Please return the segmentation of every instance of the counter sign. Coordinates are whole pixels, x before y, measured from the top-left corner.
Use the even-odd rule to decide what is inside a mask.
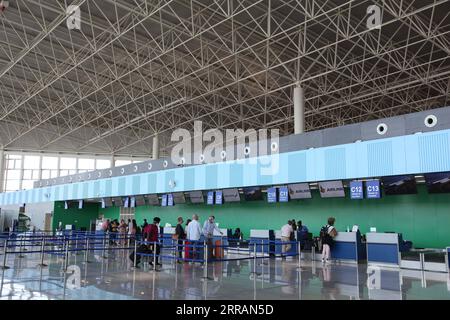
[[[277,201],[277,191],[275,187],[274,187],[267,189],[267,199],[268,203],[276,203]]]
[[[366,181],[365,186],[366,184],[366,198],[372,199],[376,198],[376,199],[380,198],[381,194],[380,189],[380,184],[379,180],[372,180],[370,181]]]
[[[350,184],[350,198],[353,199],[362,199],[364,198],[363,189],[363,185],[362,181],[351,181]]]
[[[279,202],[288,202],[289,200],[289,194],[288,187],[280,187],[279,190]]]

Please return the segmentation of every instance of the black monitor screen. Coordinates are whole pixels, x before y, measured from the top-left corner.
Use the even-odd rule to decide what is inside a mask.
[[[243,188],[244,196],[246,201],[262,200],[263,198],[262,194],[261,189],[260,187],[250,187],[248,188]]]
[[[143,195],[137,195],[136,197],[135,195],[136,206],[145,206],[146,202],[145,204],[145,199]]]
[[[425,178],[427,187],[429,193],[450,193],[450,172],[440,172],[442,173],[437,173],[425,174]]]
[[[115,198],[114,199],[114,204],[116,207],[120,207],[124,205],[122,197],[117,197]]]
[[[396,176],[386,177],[382,178],[384,190],[386,195],[390,195],[413,194],[417,194],[417,187],[415,179],[411,174],[407,176]]]

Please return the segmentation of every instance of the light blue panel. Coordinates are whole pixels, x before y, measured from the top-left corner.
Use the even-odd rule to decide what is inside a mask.
[[[272,155],[260,156],[260,161],[258,161],[258,167],[257,169],[259,173],[257,176],[257,185],[273,185],[273,176],[279,172],[280,168],[280,158],[278,154],[274,154]]]
[[[165,172],[163,171],[158,171],[156,174],[156,193],[161,193],[166,192],[168,188],[166,188],[165,181]]]
[[[205,189],[213,189],[217,187],[218,183],[218,177],[217,179],[218,171],[218,166],[213,164],[210,164],[206,166],[205,171],[206,177],[207,177],[205,181]]]
[[[69,187],[69,185],[63,185],[62,201],[63,200],[68,199]]]
[[[111,181],[111,196],[118,195],[119,195],[119,183],[118,179],[115,179],[114,178],[110,179]]]
[[[205,189],[206,172],[206,168],[204,165],[200,165],[195,167],[195,172],[194,176],[195,182],[195,188],[196,190],[200,190]]]
[[[148,178],[150,174],[145,174],[141,176],[140,183],[140,194],[145,194],[149,188],[149,180]]]
[[[94,193],[94,189],[95,181],[91,181],[87,183],[87,197],[90,198],[95,198],[98,196]]]
[[[52,189],[51,196],[63,200],[74,200],[88,197],[97,197],[96,188],[94,184],[99,183],[101,196],[111,196],[128,195],[136,193],[165,193],[173,191],[169,189],[167,176],[172,175],[177,182],[176,191],[216,189],[254,185],[263,185],[282,184],[294,182],[311,182],[335,179],[349,179],[444,171],[450,171],[450,130],[443,130],[427,133],[368,141],[324,148],[313,149],[279,154],[279,171],[272,176],[262,176],[263,163],[253,164],[237,161],[225,163],[221,162],[214,164],[140,174],[139,192],[134,184],[133,188],[132,176],[128,176],[131,182],[125,184],[125,177],[69,184]],[[48,201],[44,196],[44,188],[22,192],[0,194],[0,205],[8,204],[33,203]],[[129,185],[131,189],[126,194],[124,188]],[[300,168],[304,166],[304,170],[297,170],[297,162]],[[269,155],[273,157],[278,155]]]
[[[94,198],[100,197],[100,181],[95,181],[93,184],[93,188],[92,193]]]
[[[407,136],[403,137],[403,141],[405,146],[404,148],[405,152],[406,170],[408,172],[403,172],[406,173],[410,173],[414,172],[415,173],[419,172],[420,164],[420,160],[418,156],[419,152],[419,146],[418,142],[417,135],[409,135],[411,136]]]
[[[317,181],[321,181],[326,180],[325,171],[325,159],[324,159],[326,148],[323,148],[319,149],[314,149],[312,150],[315,155],[315,162],[314,167],[315,177]]]
[[[325,178],[326,180],[330,180],[339,179],[343,177],[347,177],[346,168],[346,147],[335,147],[333,148],[329,148],[324,151],[324,156],[325,162],[324,160]]]
[[[132,189],[132,182],[133,176],[125,176],[124,178],[125,180],[124,186],[125,184],[125,186],[123,194],[120,195],[126,196],[131,195]],[[119,188],[120,190],[120,185]]]
[[[72,186],[72,191],[70,195],[69,193],[69,200],[73,200],[78,198],[78,194],[80,187],[79,189],[79,185],[78,183],[74,183]]]
[[[132,178],[131,192],[128,194],[132,195],[141,194],[140,190],[140,183],[141,179],[140,175],[134,175]]]
[[[230,167],[229,163],[223,162],[221,163],[219,163],[219,167],[218,171],[219,173],[217,179],[218,186],[222,186],[224,188],[228,188],[230,185]]]
[[[84,199],[89,197],[89,184],[93,184],[91,183],[86,182],[82,183],[82,189],[83,189],[82,193],[82,197],[79,199]]]
[[[356,168],[356,169],[352,175],[348,178],[371,177],[368,173],[367,158],[368,160],[367,152],[367,148],[365,144],[361,142],[358,142],[353,144],[355,152],[353,157],[347,157],[348,162],[347,167],[347,171],[349,167]]]
[[[157,175],[156,173],[152,173],[147,176],[148,186],[147,192],[150,193],[156,193],[157,187]]]
[[[54,195],[53,200],[54,198],[53,202],[54,201],[60,200],[60,188],[61,190],[60,186],[56,186],[52,188],[54,189],[53,190],[52,195]]]
[[[113,189],[113,183],[112,179],[107,179],[105,184],[104,191],[104,195],[107,196],[112,196],[113,194],[112,187]]]
[[[357,148],[359,143],[355,143],[348,145],[348,146],[345,150],[345,158],[348,160],[345,162],[345,166],[346,176],[347,178],[351,178],[357,176],[359,161],[355,161],[356,158],[357,160]]]
[[[230,181],[230,187],[234,187],[243,185],[243,176],[244,172],[243,167],[243,161],[234,161],[234,162],[230,164],[230,168],[229,173],[230,173],[229,177]]]
[[[392,164],[393,168],[393,172],[406,172],[407,168],[406,161],[405,146],[404,139],[399,138],[401,139],[394,139],[392,142],[392,156],[393,162]]]
[[[279,161],[280,166],[279,167],[278,174],[274,174],[273,177],[273,184],[280,184],[285,183],[290,180],[289,179],[289,169],[286,163],[288,163],[289,153],[283,153],[279,154]]]
[[[260,173],[256,170],[258,169],[257,163],[257,159],[256,158],[254,159],[246,159],[243,163],[243,168],[245,168],[243,171],[243,186],[253,186],[257,184],[257,175]]]
[[[309,150],[308,152],[304,151],[306,156],[306,164],[307,168],[306,177],[306,181],[313,181],[314,178],[315,180],[316,174],[316,155],[314,151],[315,150]]]
[[[189,190],[188,188],[187,190],[184,181],[184,170],[174,170],[174,178],[176,182],[175,192],[176,191],[180,191]]]
[[[169,185],[170,180],[175,181],[175,174],[174,170],[167,170],[165,173],[165,187],[167,190],[168,191],[173,191],[173,190]]]
[[[368,175],[371,177],[386,175],[394,175],[393,165],[392,144],[392,140],[379,140],[376,142],[367,142],[367,154],[368,160],[367,164],[368,168]]]
[[[448,159],[450,153],[449,140],[449,133],[444,133],[438,134],[423,134],[418,137],[419,152],[420,168],[420,172],[432,172],[447,171],[450,167],[450,163]]]
[[[38,202],[42,202],[44,190],[45,189],[41,188],[37,190],[39,191],[36,193],[35,202],[40,203]]]
[[[25,192],[22,191],[18,192],[18,202],[21,203],[25,203],[24,198],[24,193]]]
[[[186,190],[194,190],[195,188],[195,167],[190,167],[192,168],[186,168],[183,173],[184,175],[184,186]]]
[[[305,181],[306,179],[306,157],[305,153],[292,153],[288,155],[288,172],[289,182],[294,182]]]
[[[121,177],[117,179],[113,179],[113,185],[115,182],[118,186],[117,187],[117,193],[114,195],[122,196],[126,195],[126,186],[127,182],[126,177]]]

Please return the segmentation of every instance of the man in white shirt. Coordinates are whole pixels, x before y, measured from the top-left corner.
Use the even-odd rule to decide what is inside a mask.
[[[186,232],[188,241],[189,241],[191,246],[189,250],[191,259],[197,259],[197,256],[200,248],[195,247],[201,244],[197,243],[200,239],[202,233],[202,229],[199,222],[198,221],[199,218],[197,214],[192,215],[192,221],[190,222],[186,228]]]
[[[284,259],[286,258],[285,254],[291,249],[290,239],[291,237],[291,233],[293,233],[292,223],[293,222],[289,220],[287,224],[284,225],[281,229],[281,241],[285,243],[282,244],[282,258]]]

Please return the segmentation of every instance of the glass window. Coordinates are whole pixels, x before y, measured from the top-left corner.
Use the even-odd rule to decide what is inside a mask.
[[[44,156],[42,159],[42,169],[57,169],[58,163],[58,157],[52,157]]]
[[[122,166],[127,165],[132,163],[132,161],[130,160],[116,160],[115,162],[115,166]]]
[[[7,180],[6,182],[6,186],[5,191],[8,192],[14,191],[18,191],[20,187],[20,180]]]
[[[39,169],[40,156],[24,156],[24,169]]]
[[[32,180],[24,180],[22,183],[22,189],[25,190],[32,189],[33,187],[34,181]]]
[[[95,159],[79,159],[78,162],[78,169],[85,170],[94,170],[95,168]]]
[[[99,169],[106,169],[111,167],[111,161],[109,160],[101,159],[97,159],[96,162],[96,168]]]
[[[60,169],[76,169],[76,158],[70,158],[62,157],[60,160]]]

